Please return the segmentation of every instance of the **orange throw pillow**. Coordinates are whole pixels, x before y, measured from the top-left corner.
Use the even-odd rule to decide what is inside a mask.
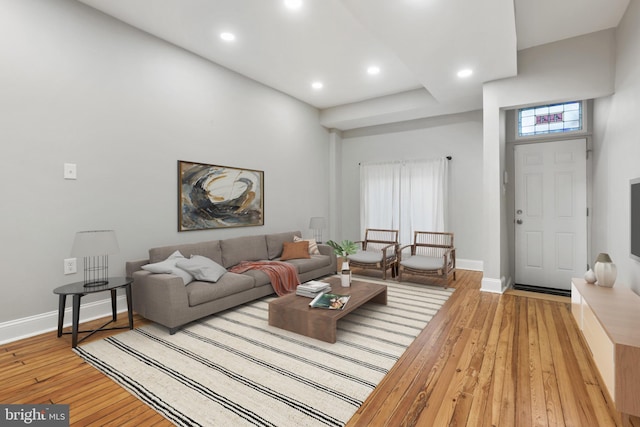
[[[302,239],[301,237],[295,236],[294,237],[294,242],[297,242],[305,240],[309,242],[309,254],[312,255],[320,255],[319,248],[318,250],[318,245],[315,239]]]
[[[310,258],[309,251],[309,241],[301,241],[299,242],[284,242],[282,255],[280,259],[282,261],[293,259],[297,259]]]

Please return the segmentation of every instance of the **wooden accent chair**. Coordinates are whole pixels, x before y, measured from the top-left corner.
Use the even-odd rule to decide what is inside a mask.
[[[392,277],[396,278],[397,270],[397,251],[399,247],[398,239],[399,235],[399,230],[375,229],[366,229],[364,240],[355,242],[361,244],[361,248],[358,252],[347,257],[350,266],[366,269],[375,269],[383,271],[383,279],[386,280],[387,274],[387,270],[391,270]]]
[[[416,231],[414,234],[414,243],[411,245],[404,246],[398,251],[399,275],[399,280],[402,281],[403,273],[426,276],[433,276],[439,278],[444,279],[444,287],[447,288],[448,284],[449,275],[453,275],[455,281],[456,260],[455,255],[454,234],[446,232],[432,232]],[[407,248],[411,248],[410,255],[406,253],[403,257],[403,250]]]

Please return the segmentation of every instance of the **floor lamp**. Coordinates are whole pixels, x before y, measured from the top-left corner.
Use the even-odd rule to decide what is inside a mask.
[[[309,227],[313,232],[313,236],[317,243],[322,243],[322,231],[326,226],[326,222],[324,217],[311,217]]]

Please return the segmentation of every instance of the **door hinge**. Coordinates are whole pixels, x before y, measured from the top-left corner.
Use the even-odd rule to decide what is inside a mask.
[[[587,206],[586,211],[586,215],[588,218],[589,214],[589,209]]]

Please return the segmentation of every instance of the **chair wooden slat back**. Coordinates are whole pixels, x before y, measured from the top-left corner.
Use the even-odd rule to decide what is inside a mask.
[[[453,233],[441,232],[426,232],[416,231],[414,234],[415,255],[420,255],[438,257],[443,256],[446,251],[454,248],[454,237]]]
[[[366,229],[365,234],[365,238],[363,242],[363,250],[381,250],[385,247],[391,244],[398,244],[399,230],[373,229]]]

